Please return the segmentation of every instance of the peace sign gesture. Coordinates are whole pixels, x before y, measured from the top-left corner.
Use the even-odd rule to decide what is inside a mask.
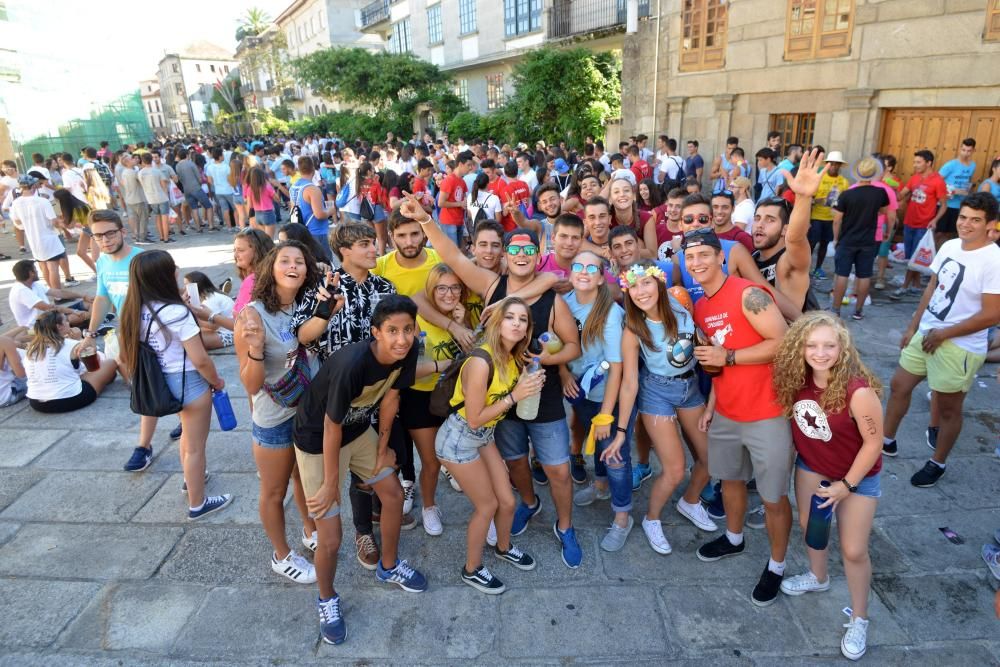
[[[414,194],[407,192],[403,192],[403,199],[399,205],[399,212],[408,219],[416,221],[425,224],[429,221],[427,214],[418,198]]]

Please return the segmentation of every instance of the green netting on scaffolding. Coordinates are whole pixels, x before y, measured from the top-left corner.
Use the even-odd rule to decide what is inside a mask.
[[[36,152],[47,156],[59,152],[68,152],[76,156],[83,147],[89,146],[98,147],[101,141],[108,141],[110,148],[116,150],[125,144],[140,141],[149,141],[153,136],[138,90],[132,93],[124,95],[92,112],[89,118],[74,119],[59,128],[58,132],[54,134],[36,136],[22,144],[22,152],[27,157]]]

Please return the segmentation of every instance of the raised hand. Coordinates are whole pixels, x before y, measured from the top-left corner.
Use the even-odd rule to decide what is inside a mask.
[[[825,170],[825,165],[822,161],[826,154],[814,148],[810,153],[803,156],[799,164],[797,174],[793,177],[788,170],[780,170],[789,187],[796,196],[810,197],[814,196],[820,185],[822,174]],[[822,169],[817,169],[818,165],[822,165]]]

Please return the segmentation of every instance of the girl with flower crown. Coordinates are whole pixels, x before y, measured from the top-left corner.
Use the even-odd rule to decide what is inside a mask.
[[[653,484],[647,512],[642,524],[648,542],[657,553],[669,554],[672,549],[663,532],[660,516],[663,507],[684,477],[685,458],[676,424],[678,420],[687,435],[694,462],[689,485],[677,506],[678,511],[701,530],[712,531],[718,529],[699,501],[699,494],[709,480],[707,465],[707,435],[697,427],[705,408],[695,372],[694,341],[695,326],[691,313],[667,290],[664,272],[652,262],[644,260],[634,264],[621,275],[620,282],[625,295],[625,328],[622,338],[622,383],[619,395],[617,435],[614,441],[604,452],[605,460],[615,461],[624,442],[626,423],[635,403],[662,467],[662,473]],[[639,368],[640,356],[645,365]]]

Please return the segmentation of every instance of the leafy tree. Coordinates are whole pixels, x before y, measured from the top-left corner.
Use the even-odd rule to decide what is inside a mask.
[[[239,24],[236,34],[236,40],[239,41],[248,36],[257,36],[267,28],[271,22],[271,18],[263,9],[256,7],[251,7],[237,20]]]

